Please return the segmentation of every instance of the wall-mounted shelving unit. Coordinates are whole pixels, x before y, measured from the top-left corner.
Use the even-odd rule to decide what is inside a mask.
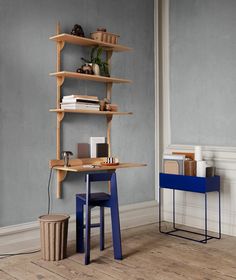
[[[61,88],[66,78],[71,78],[90,81],[106,83],[106,98],[111,101],[112,93],[112,87],[113,83],[130,83],[133,81],[125,79],[113,77],[108,77],[93,75],[83,74],[75,72],[61,70],[61,53],[64,47],[65,43],[74,44],[82,46],[87,47],[101,46],[106,52],[106,62],[108,63],[109,71],[111,73],[111,58],[113,52],[121,52],[133,50],[130,48],[122,45],[116,44],[106,43],[98,41],[88,38],[80,37],[64,33],[60,34],[60,26],[58,22],[57,27],[57,35],[48,38],[56,42],[57,50],[57,65],[55,73],[50,73],[51,76],[55,76],[57,80],[57,94],[56,109],[50,109],[51,112],[57,113],[57,124],[56,147],[56,159],[59,161],[61,157],[61,123],[64,117],[65,113],[93,114],[106,116],[107,120],[107,142],[109,147],[108,152],[109,156],[111,156],[111,125],[112,117],[117,115],[131,115],[133,112],[121,112],[99,111],[76,110],[62,109],[60,108],[61,96]],[[61,182],[64,180],[65,174],[64,170],[57,169],[57,198],[61,198],[62,194],[61,187]]]

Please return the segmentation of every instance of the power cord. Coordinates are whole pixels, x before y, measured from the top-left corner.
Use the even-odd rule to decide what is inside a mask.
[[[10,253],[0,254],[0,260],[8,257],[15,256],[31,254],[41,251],[42,250],[38,249],[36,250],[24,252],[14,253]],[[50,212],[51,202],[50,189],[52,173],[53,169],[51,168],[50,170],[47,189],[48,198],[47,213],[49,214]]]
[[[53,169],[51,168],[50,167],[50,172],[48,182],[48,209],[47,214],[51,213],[50,212],[51,203],[50,190],[51,178]]]

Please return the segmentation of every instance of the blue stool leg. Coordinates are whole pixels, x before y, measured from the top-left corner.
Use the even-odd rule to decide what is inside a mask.
[[[80,199],[76,199],[76,252],[80,253],[84,253],[84,227],[83,229],[84,223],[84,217],[83,204],[78,200]]]
[[[113,242],[114,254],[114,258],[120,260],[122,259],[122,252],[121,241],[120,222],[119,216],[118,199],[117,189],[116,178],[116,174],[114,173],[111,179],[111,211],[112,231]]]
[[[85,265],[89,264],[90,262],[90,241],[91,223],[91,207],[89,206],[90,198],[90,187],[89,174],[87,174],[86,177],[86,202],[85,209],[86,213],[85,230]]]
[[[104,250],[104,207],[101,206],[100,209],[100,249],[101,251]]]

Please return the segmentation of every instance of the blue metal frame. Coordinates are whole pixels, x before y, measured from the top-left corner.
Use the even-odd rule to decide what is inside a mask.
[[[120,228],[119,209],[117,188],[116,173],[112,172],[113,173],[92,173],[86,174],[86,194],[80,194],[76,195],[76,251],[82,254],[85,250],[85,263],[86,265],[90,263],[90,233],[92,227],[100,227],[100,250],[104,250],[104,207],[109,207],[111,211],[112,232],[114,253],[114,258],[119,260],[123,259],[122,258],[121,235]],[[110,181],[111,191],[110,195],[105,193],[91,193],[91,182],[95,182],[97,181]],[[91,208],[95,207],[100,206],[100,223],[95,224],[91,224]],[[86,216],[85,217],[85,226],[83,220],[84,218],[83,213],[83,209],[85,205]],[[85,229],[85,247],[84,244],[84,227]]]
[[[221,206],[220,183],[220,177],[218,176],[202,178],[203,177],[197,177],[180,175],[168,174],[160,173],[159,182],[160,185],[159,190],[159,231],[162,233],[190,240],[203,243],[207,243],[208,240],[213,239],[221,239]],[[175,216],[175,190],[178,190],[204,194],[205,198],[205,224],[204,233],[198,233],[193,231],[185,230],[176,227]],[[207,216],[208,192],[218,192],[219,202],[218,200],[219,206],[219,228],[218,237],[214,236],[208,235],[208,225],[207,220],[208,222]],[[172,222],[173,230],[165,232],[161,230],[162,224],[161,217],[162,217],[161,213],[162,209],[162,202],[161,189],[173,189],[173,218]],[[187,232],[205,237],[201,241],[193,238],[183,236],[176,234],[178,232]]]

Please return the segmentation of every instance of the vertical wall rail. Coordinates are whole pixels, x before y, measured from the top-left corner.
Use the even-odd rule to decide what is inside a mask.
[[[111,154],[111,126],[112,116],[107,115],[107,135],[108,151],[108,155],[110,158]],[[111,101],[112,95],[112,83],[107,83],[106,88],[106,96],[109,101]],[[108,68],[110,74],[111,72],[111,63],[112,51],[107,51],[106,54],[106,61],[108,65]]]
[[[61,156],[61,122],[65,114],[57,113],[57,122],[56,141],[56,158],[59,160]],[[61,94],[61,87],[65,79],[61,77],[57,77],[57,93],[56,108],[60,110]],[[64,42],[60,41],[59,41],[55,44],[57,44],[57,60],[56,71],[59,72],[61,68],[61,52],[64,46]],[[64,174],[61,174],[61,171],[57,171],[57,198],[61,198],[62,196],[61,182]],[[60,34],[61,30],[60,29],[60,24],[58,21],[56,30],[56,34]]]

